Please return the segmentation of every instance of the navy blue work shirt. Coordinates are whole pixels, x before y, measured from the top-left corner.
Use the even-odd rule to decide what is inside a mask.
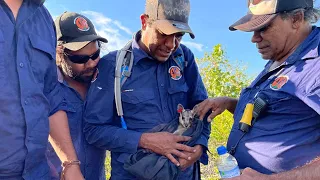
[[[60,94],[60,85],[57,80],[57,75],[55,61],[55,54],[56,38],[53,20],[46,8],[41,4],[37,4],[32,1],[24,1],[15,20],[11,11],[4,1],[0,0],[0,82],[1,86],[0,103],[0,179],[49,179],[49,169],[45,155],[48,140],[49,128],[49,122],[48,117],[65,106],[63,98]]]
[[[250,167],[262,173],[268,174],[291,170],[292,169],[303,165],[320,156],[320,71],[320,59],[319,55],[320,33],[320,29],[313,26],[313,31],[296,50],[293,54],[289,56],[282,66],[272,71],[271,76],[261,83],[258,82],[265,77],[268,72],[272,62],[269,62],[259,76],[255,79],[251,85],[243,90],[240,96],[234,115],[234,124],[228,142],[228,149],[235,145],[242,135],[242,131],[238,130],[239,122],[242,116],[246,104],[252,102],[256,94],[266,99],[268,105],[265,113],[261,115],[251,129],[241,140],[236,150],[235,156],[239,164],[240,168]]]
[[[111,151],[111,179],[137,179],[124,170],[123,166],[124,162],[130,154],[135,153],[137,150],[141,134],[151,129],[160,124],[168,123],[178,115],[177,110],[177,106],[180,102],[185,108],[191,109],[193,106],[207,98],[207,94],[201,78],[192,52],[186,46],[181,45],[184,52],[184,57],[188,64],[180,78],[171,76],[169,69],[173,67],[179,67],[171,57],[164,63],[161,63],[151,57],[139,47],[137,42],[140,37],[139,32],[135,40],[132,45],[134,60],[131,77],[127,79],[122,88],[122,102],[125,120],[128,126],[128,130],[121,128],[120,119],[117,115],[115,106],[114,91],[115,64],[117,52],[112,52],[102,58],[99,64],[99,68],[100,72],[97,79],[91,85],[88,95],[84,118],[85,122],[84,130],[87,141],[100,149],[100,156],[103,157],[106,149]],[[204,129],[201,137],[196,144],[200,144],[207,148],[210,131],[209,123],[205,122]],[[193,170],[189,167],[189,171],[184,171],[182,179],[191,179]],[[201,161],[206,164],[208,160],[206,152],[202,155]]]
[[[84,101],[81,96],[76,90],[69,86],[67,82],[64,79],[62,74],[58,68],[59,82],[63,84],[62,93],[68,105],[66,108],[71,137],[77,156],[81,163],[80,166],[81,171],[86,180],[105,180],[104,162],[104,158],[93,158],[98,155],[96,155],[95,148],[88,144],[84,137],[83,128],[83,115]],[[61,162],[59,158],[56,154],[50,143],[47,152],[47,157],[51,172],[51,180],[59,180],[62,171]]]

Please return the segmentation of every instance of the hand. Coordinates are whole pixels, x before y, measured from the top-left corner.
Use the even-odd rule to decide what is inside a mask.
[[[72,165],[68,167],[67,168],[65,171],[64,180],[84,180],[84,178],[81,172],[79,165]]]
[[[271,180],[271,177],[267,175],[263,174],[260,173],[250,168],[247,168],[243,170],[241,175],[237,177],[226,179],[224,180]]]
[[[150,150],[156,153],[167,157],[170,161],[180,167],[180,163],[172,156],[175,155],[179,158],[186,159],[192,159],[185,153],[192,153],[196,152],[196,149],[192,147],[179,143],[180,142],[188,141],[191,137],[175,135],[171,133],[165,132],[159,132],[155,133],[143,133],[140,139],[139,146],[146,149]]]
[[[186,155],[190,157],[191,158],[187,160],[180,158],[179,159],[180,165],[180,169],[183,171],[187,168],[192,165],[199,159],[200,159],[201,155],[202,155],[203,151],[202,145],[197,145],[193,147],[196,149],[196,152],[192,153],[186,152],[184,152]]]
[[[231,98],[225,97],[217,97],[215,98],[208,98],[196,106],[198,106],[196,110],[198,115],[200,116],[198,117],[202,120],[206,114],[209,110],[212,110],[212,112],[208,117],[208,122],[209,122],[218,115],[225,111],[225,110],[230,108],[231,104],[230,99],[231,101]]]

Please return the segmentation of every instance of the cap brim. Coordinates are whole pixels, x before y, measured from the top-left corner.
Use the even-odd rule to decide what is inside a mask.
[[[189,33],[191,38],[194,39],[195,37],[191,29],[187,23],[177,22],[179,21],[163,20],[156,20],[154,23],[155,27],[163,33],[167,35],[169,35],[180,32]]]
[[[229,28],[230,31],[241,30],[241,31],[250,32],[258,30],[270,24],[273,19],[277,16],[277,14],[259,15],[247,14],[247,15],[243,17],[232,25]]]
[[[89,35],[85,36],[82,36],[78,38],[72,40],[67,43],[63,44],[64,47],[72,51],[77,51],[81,49],[90,43],[90,42],[98,40],[99,41],[106,43],[108,42],[107,39],[103,38],[103,37],[96,35]]]

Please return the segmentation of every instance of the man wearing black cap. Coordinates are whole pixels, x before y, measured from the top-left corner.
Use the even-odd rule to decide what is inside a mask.
[[[209,108],[213,111],[212,118],[226,109],[234,114],[234,124],[228,140],[228,149],[236,158],[240,167],[244,170],[241,176],[233,179],[320,179],[320,162],[318,158],[320,154],[320,80],[320,59],[319,55],[320,35],[320,29],[310,24],[317,22],[320,16],[319,10],[313,8],[313,0],[248,0],[249,13],[231,26],[230,31],[239,30],[253,33],[251,41],[255,43],[262,58],[268,61],[264,69],[252,83],[251,85],[243,90],[239,99],[234,99],[223,97],[205,100],[199,107],[204,115]],[[250,121],[248,132],[239,125]],[[245,115],[254,116],[247,121]],[[253,104],[253,112],[249,107]]]
[[[179,179],[193,179],[192,165],[199,159],[206,165],[208,159],[206,153],[210,131],[208,122],[204,122],[204,129],[194,148],[184,145],[178,142],[188,141],[191,137],[180,136],[169,133],[146,133],[151,129],[160,124],[168,123],[178,116],[177,107],[179,103],[189,109],[208,97],[202,81],[192,51],[180,43],[184,34],[188,33],[193,38],[195,37],[188,24],[190,5],[189,0],[147,0],[145,14],[141,15],[141,30],[135,36],[127,51],[132,51],[133,58],[132,71],[125,74],[130,75],[122,86],[120,94],[122,101],[115,103],[115,92],[118,87],[114,78],[121,78],[115,74],[117,52],[112,52],[103,58],[99,65],[100,72],[96,81],[92,83],[89,91],[85,113],[85,126],[84,131],[88,142],[101,149],[100,156],[104,156],[106,150],[111,150],[111,179],[139,179],[124,169],[123,165],[130,155],[134,153],[141,147],[166,157],[183,170],[188,169],[180,173]],[[123,115],[118,116],[115,105],[120,103],[123,108]],[[181,51],[180,56],[173,56],[177,51]]]
[[[90,146],[84,139],[82,118],[83,116],[84,102],[86,98],[87,91],[91,83],[98,75],[97,65],[100,59],[100,54],[101,42],[107,43],[106,39],[97,35],[93,24],[88,18],[80,14],[71,12],[65,12],[55,20],[58,45],[57,48],[56,60],[58,68],[58,78],[63,86],[63,95],[69,105],[66,110],[68,118],[72,141],[74,145],[80,164],[80,169],[86,180],[101,180],[105,179],[105,175],[103,167],[104,163],[104,158],[96,158],[95,152],[95,148]],[[48,161],[51,166],[51,171],[52,179],[59,179],[59,176],[68,171],[67,166],[62,170],[61,162],[55,152],[51,145],[50,145],[47,152]],[[71,165],[79,165],[79,162],[76,162]]]

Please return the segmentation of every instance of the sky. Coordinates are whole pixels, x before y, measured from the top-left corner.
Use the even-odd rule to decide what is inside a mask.
[[[215,45],[221,44],[226,53],[226,57],[232,62],[239,62],[248,68],[246,74],[253,75],[257,75],[263,68],[267,60],[263,60],[257,50],[255,44],[251,43],[251,39],[252,33],[236,31],[230,32],[228,27],[247,13],[246,0],[236,0],[232,1],[222,0],[190,0],[191,6],[191,10],[189,20],[189,25],[197,38],[191,39],[187,34],[183,38],[182,43],[186,45],[190,48],[197,58],[202,58],[206,52],[210,53]],[[90,19],[94,24],[98,34],[108,39],[108,44],[106,45],[107,51],[111,51],[120,49],[125,45],[127,41],[131,39],[133,34],[141,28],[140,15],[144,13],[145,0],[47,0],[45,4],[54,19],[65,11],[77,12],[84,15]]]

